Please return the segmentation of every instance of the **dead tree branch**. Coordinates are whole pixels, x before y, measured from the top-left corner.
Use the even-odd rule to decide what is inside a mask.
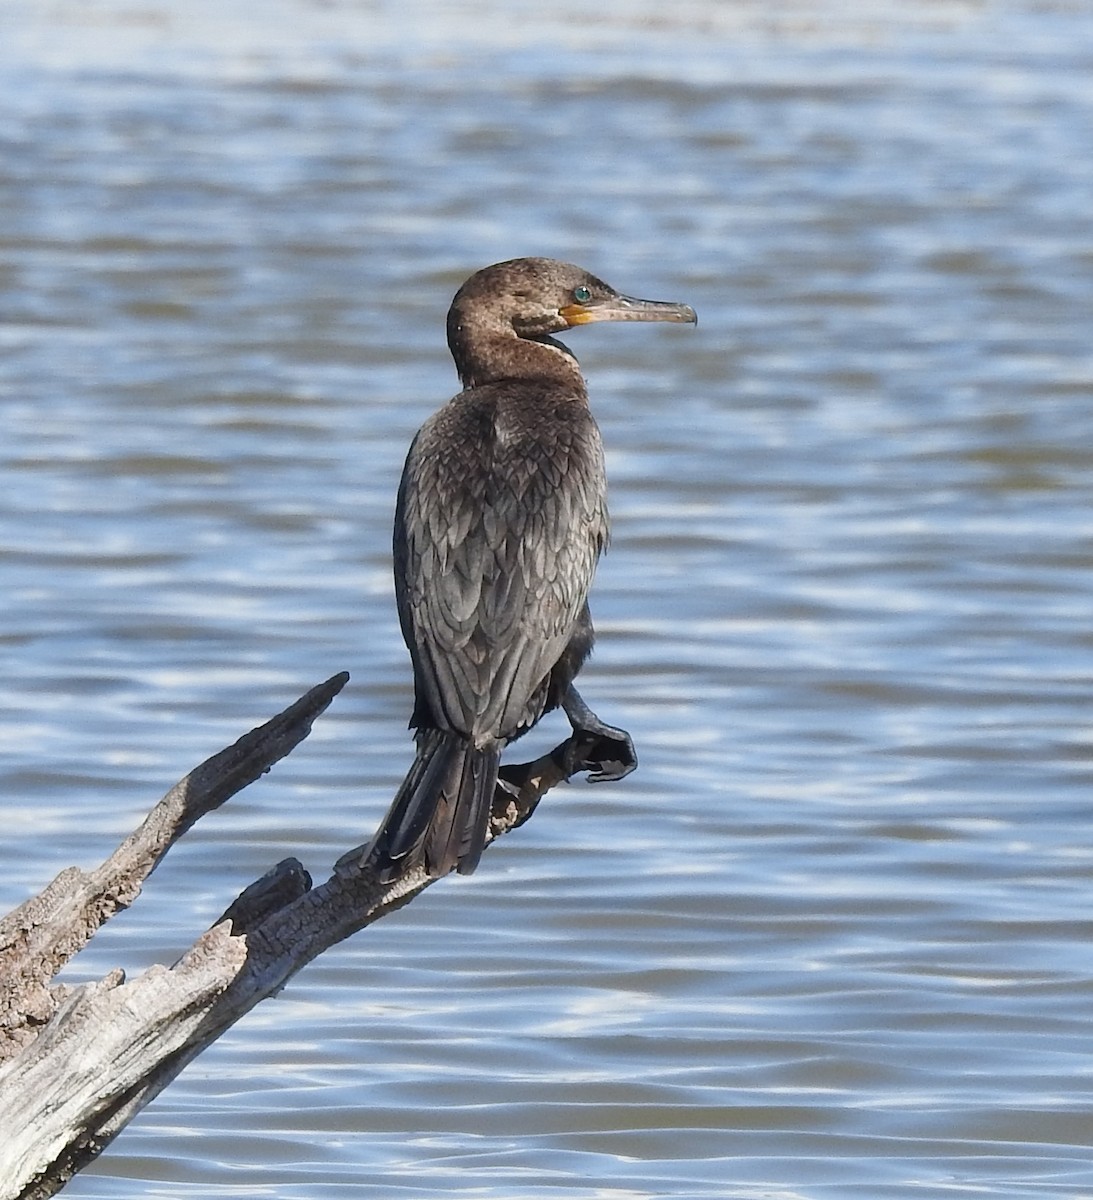
[[[169,791],[134,833],[95,871],[70,868],[0,922],[0,1126],[6,1133],[0,1149],[0,1200],[45,1200],[95,1158],[120,1130],[194,1058],[259,1001],[276,993],[294,974],[329,947],[404,904],[433,882],[418,866],[386,882],[361,865],[361,847],[343,854],[329,879],[316,887],[298,860],[287,858],[249,886],[173,966],[155,965],[130,982],[119,968],[98,981],[71,988],[51,982],[55,975],[113,914],[134,902],[145,879],[177,840],[200,818],[259,777],[306,738],[313,723],[349,679],[344,672],[314,688],[284,712],[196,768]],[[592,748],[586,740],[572,738],[536,762],[503,768],[490,828],[493,838],[526,821],[546,791],[569,776],[565,764],[582,764]]]

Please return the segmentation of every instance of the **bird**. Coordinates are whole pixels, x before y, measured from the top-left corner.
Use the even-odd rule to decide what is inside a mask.
[[[457,291],[447,316],[447,341],[463,390],[426,420],[410,444],[397,495],[393,540],[394,580],[399,621],[413,666],[416,758],[362,859],[387,879],[420,863],[431,878],[474,872],[485,844],[502,751],[553,709],[563,708],[575,732],[610,740],[611,757],[579,764],[594,782],[621,778],[637,765],[629,734],[601,722],[572,685],[595,641],[587,596],[609,532],[603,447],[577,358],[553,335],[594,321],[698,322],[689,305],[629,298],[579,266],[549,258],[524,257],[493,264],[472,275]]]

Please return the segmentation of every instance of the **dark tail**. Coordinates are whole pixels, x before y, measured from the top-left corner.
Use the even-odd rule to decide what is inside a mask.
[[[429,875],[439,878],[456,868],[461,874],[472,874],[478,863],[485,843],[500,758],[500,745],[477,749],[458,733],[429,729],[418,733],[417,756],[368,850],[365,859],[383,873],[412,860],[420,849]]]

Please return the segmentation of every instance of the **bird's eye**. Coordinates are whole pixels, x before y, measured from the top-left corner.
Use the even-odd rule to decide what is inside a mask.
[[[587,303],[591,298],[592,294],[590,289],[583,285],[579,285],[573,291],[573,296],[575,301],[580,304]]]

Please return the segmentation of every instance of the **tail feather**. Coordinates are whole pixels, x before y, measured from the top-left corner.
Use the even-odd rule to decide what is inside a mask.
[[[427,730],[419,733],[417,755],[365,857],[382,872],[422,851],[428,873],[438,878],[457,868],[462,875],[474,872],[484,847],[500,759],[499,745],[477,749],[461,736],[449,731]]]
[[[434,819],[430,822],[424,843],[426,860],[430,872],[439,876],[446,874],[456,867],[461,874],[471,875],[477,866],[484,848],[497,776],[500,756],[497,746],[479,750],[465,744],[463,758],[451,780],[453,787],[441,794]]]

